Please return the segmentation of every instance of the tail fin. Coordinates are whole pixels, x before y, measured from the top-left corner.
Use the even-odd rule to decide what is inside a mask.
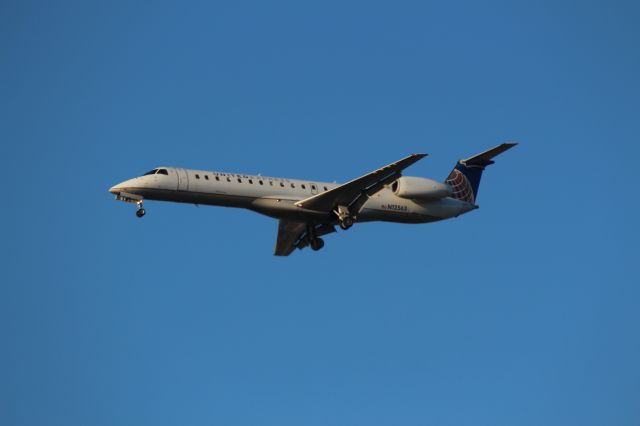
[[[500,145],[482,153],[464,160],[459,160],[445,182],[451,186],[453,198],[465,201],[475,205],[481,177],[485,167],[494,163],[493,158],[498,155],[517,145],[517,143],[504,143]]]

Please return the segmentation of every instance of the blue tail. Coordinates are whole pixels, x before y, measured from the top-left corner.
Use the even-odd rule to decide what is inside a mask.
[[[475,205],[482,174],[486,166],[494,164],[492,158],[502,153],[518,144],[515,143],[505,143],[496,147],[477,155],[464,160],[459,161],[446,179],[446,183],[449,184],[452,190],[452,197]]]

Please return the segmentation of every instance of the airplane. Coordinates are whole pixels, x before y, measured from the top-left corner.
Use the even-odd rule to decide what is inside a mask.
[[[403,170],[428,155],[414,154],[343,184],[314,181],[168,167],[158,167],[142,175],[115,185],[109,189],[117,200],[137,204],[136,215],[140,218],[145,215],[144,200],[166,201],[193,204],[245,208],[279,220],[277,240],[275,247],[275,256],[289,256],[294,250],[310,246],[314,252],[324,247],[322,236],[336,232],[335,225],[346,231],[355,223],[378,221],[417,224],[453,218],[478,208],[476,201],[481,177],[485,167],[494,164],[493,158],[518,144],[504,143],[482,153],[457,162],[447,178],[442,182],[428,178],[403,176]]]

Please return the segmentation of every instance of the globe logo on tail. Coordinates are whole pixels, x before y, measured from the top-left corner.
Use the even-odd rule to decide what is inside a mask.
[[[459,170],[454,168],[447,179],[446,178],[446,183],[451,187],[452,193],[453,198],[468,202],[468,203],[475,204],[475,198],[473,190],[469,181],[467,177]]]

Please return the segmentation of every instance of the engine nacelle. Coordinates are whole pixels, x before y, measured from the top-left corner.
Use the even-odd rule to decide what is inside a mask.
[[[397,196],[408,199],[427,200],[434,200],[444,198],[451,195],[452,192],[450,186],[445,183],[436,181],[431,179],[416,177],[401,177],[392,184],[391,189]]]

